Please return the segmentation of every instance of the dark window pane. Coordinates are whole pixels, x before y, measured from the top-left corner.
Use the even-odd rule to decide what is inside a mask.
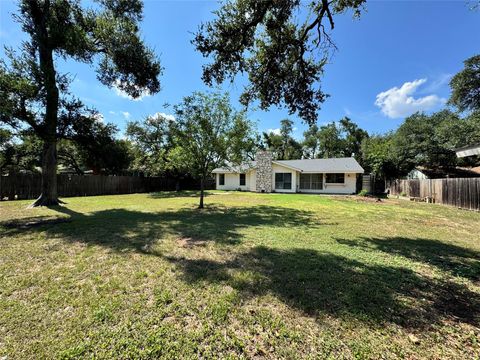
[[[341,174],[326,174],[326,182],[329,183],[344,183],[344,175],[343,173]]]
[[[315,190],[319,190],[323,189],[323,174],[311,174],[311,179],[312,183],[311,188]]]
[[[300,189],[305,189],[307,190],[311,188],[310,185],[311,178],[311,174],[300,174]]]
[[[219,185],[224,185],[225,183],[225,174],[219,174]]]
[[[242,186],[246,185],[246,174],[240,174],[240,186]]]
[[[292,174],[290,173],[275,173],[275,188],[278,189],[291,189],[292,185],[291,186],[292,180]]]

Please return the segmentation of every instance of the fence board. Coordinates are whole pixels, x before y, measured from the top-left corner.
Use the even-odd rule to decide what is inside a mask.
[[[125,194],[164,191],[172,191],[177,189],[177,180],[171,178],[161,177],[108,176],[57,175],[57,186],[59,197],[66,197]],[[0,200],[31,199],[35,199],[40,195],[41,189],[41,175],[19,174],[8,176],[0,176]],[[191,178],[178,180],[178,184],[181,190],[199,190],[199,181]],[[206,188],[212,190],[215,186],[215,181],[207,181]]]
[[[460,208],[472,210],[480,210],[480,178],[447,178],[445,179],[434,179],[418,180],[414,179],[408,180],[395,180],[390,182],[388,188],[391,195],[403,195],[414,198],[431,198],[436,203],[454,206]]]

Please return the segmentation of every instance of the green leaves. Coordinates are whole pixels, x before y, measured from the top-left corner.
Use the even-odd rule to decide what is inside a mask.
[[[320,82],[324,66],[335,47],[323,21],[326,17],[331,29],[334,27],[333,16],[352,8],[357,16],[365,0],[338,1],[314,1],[306,5],[297,0],[276,1],[232,0],[225,3],[215,14],[215,19],[200,26],[192,42],[205,57],[209,57],[212,61],[203,67],[203,79],[206,84],[221,83],[227,79],[232,79],[239,73],[246,73],[249,82],[240,98],[241,103],[247,106],[254,101],[258,101],[261,108],[266,109],[271,106],[284,106],[292,113],[297,113],[308,124],[313,124],[317,118],[317,113],[327,96],[321,89]]]
[[[455,106],[461,111],[480,111],[480,55],[476,55],[464,61],[465,66],[464,69],[454,76],[450,83],[452,93],[448,103]]]
[[[175,146],[173,142],[173,128],[175,124],[173,121],[162,114],[156,114],[148,117],[142,122],[136,121],[128,123],[126,133],[127,137],[131,140],[134,145],[135,158],[133,162],[133,169],[142,172],[151,176],[157,176],[170,172],[181,173],[183,169],[179,164],[172,162],[169,158],[169,154]]]
[[[298,159],[302,157],[302,144],[296,140],[292,137],[293,129],[293,122],[288,119],[284,119],[280,121],[281,125],[279,134],[272,132],[266,133],[268,132],[263,133],[264,142],[268,150],[272,152],[274,159],[283,160]]]
[[[235,111],[230,104],[228,94],[195,92],[190,96],[185,97],[181,103],[175,107],[176,122],[175,131],[175,141],[177,149],[175,152],[176,160],[186,165],[194,174],[205,178],[215,167],[223,165],[227,162],[239,163],[246,159],[248,153],[252,152],[255,144],[253,126],[245,117],[245,113]]]

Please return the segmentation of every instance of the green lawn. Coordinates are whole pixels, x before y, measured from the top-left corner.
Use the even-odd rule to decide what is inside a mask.
[[[47,209],[27,209],[24,201],[0,203],[0,358],[179,358],[257,357],[276,358],[430,358],[480,358],[480,214],[437,205],[391,200],[376,203],[362,198],[303,195],[258,194],[235,192],[210,192],[206,199],[207,209],[196,210],[198,199],[194,193],[169,193],[73,198],[66,199],[66,206]]]

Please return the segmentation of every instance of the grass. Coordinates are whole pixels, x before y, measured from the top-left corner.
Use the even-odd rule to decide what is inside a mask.
[[[26,210],[27,201],[1,202],[0,210],[0,358],[179,358],[354,358],[432,358],[464,359],[480,357],[480,214],[442,206],[388,199],[378,203],[365,198],[220,192],[210,192],[206,199],[207,209],[198,211],[196,193],[170,193],[68,198],[66,206]]]

